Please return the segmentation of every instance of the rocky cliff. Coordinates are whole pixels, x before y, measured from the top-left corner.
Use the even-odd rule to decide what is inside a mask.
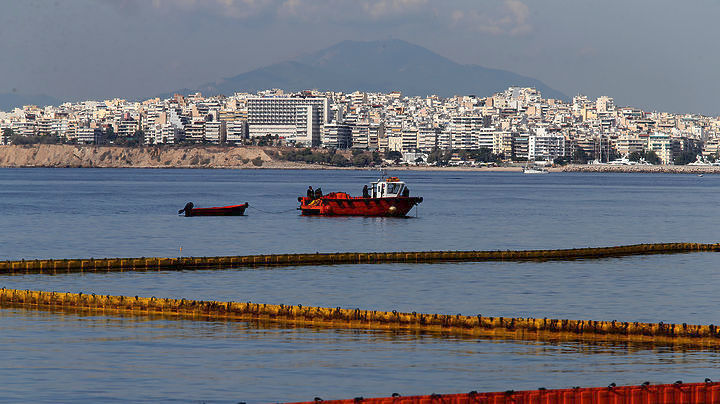
[[[0,167],[92,167],[115,168],[126,167],[151,168],[308,168],[308,164],[297,164],[274,160],[272,150],[257,146],[237,147],[204,146],[200,147],[149,147],[133,148],[110,146],[41,145],[30,145],[20,146],[13,145],[9,146],[0,146]]]

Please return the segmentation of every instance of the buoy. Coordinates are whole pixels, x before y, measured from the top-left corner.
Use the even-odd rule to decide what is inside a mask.
[[[397,207],[395,206],[391,206],[388,210],[390,214],[395,214],[397,211]]]

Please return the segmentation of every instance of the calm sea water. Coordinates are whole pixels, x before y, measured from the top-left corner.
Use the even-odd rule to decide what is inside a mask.
[[[308,186],[359,193],[364,183],[377,178],[377,171],[279,171],[92,169],[0,169],[0,259],[78,257],[215,255],[281,252],[557,248],[679,241],[715,242],[720,239],[716,203],[720,196],[720,177],[636,174],[555,174],[532,176],[512,173],[398,172],[414,193],[424,196],[417,218],[305,218],[295,211],[296,199]],[[178,320],[158,317],[108,316],[2,308],[0,312],[0,400],[43,402],[74,401],[268,402],[340,398],[500,390],[602,385],[718,379],[719,351],[630,344],[547,343],[454,338],[387,332],[293,328],[269,324]],[[0,286],[25,289],[296,304],[385,310],[628,321],[657,321],[719,324],[720,254],[704,253],[569,262],[412,265],[407,264],[272,268],[245,270],[1,276]],[[175,214],[189,200],[202,207],[250,201],[248,216],[228,218],[183,218]]]

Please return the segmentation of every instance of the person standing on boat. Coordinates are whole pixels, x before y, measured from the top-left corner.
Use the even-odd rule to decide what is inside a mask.
[[[315,199],[320,198],[324,195],[322,195],[322,191],[320,187],[318,187],[315,191]]]
[[[363,198],[368,198],[370,197],[369,192],[368,186],[366,185],[364,185],[363,190]]]
[[[308,198],[313,199],[314,197],[314,192],[312,186],[309,186],[307,191],[306,195]]]

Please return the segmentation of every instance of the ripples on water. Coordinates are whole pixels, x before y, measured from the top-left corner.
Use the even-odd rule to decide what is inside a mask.
[[[347,398],[359,396],[388,396],[395,391],[405,395],[423,393],[503,390],[510,386],[516,389],[557,388],[573,385],[639,384],[647,380],[658,383],[677,380],[702,380],[713,373],[720,361],[717,351],[682,350],[633,344],[551,343],[439,337],[377,331],[289,328],[257,323],[168,320],[157,317],[100,316],[5,309],[0,311],[3,330],[0,339],[4,399],[12,401],[54,402],[61,401],[175,401],[268,402],[322,398]]]
[[[192,255],[214,255],[283,252],[543,248],[560,248],[662,241],[715,242],[718,223],[715,206],[719,194],[720,176],[556,174],[539,177],[502,173],[401,173],[412,189],[425,197],[417,219],[303,218],[292,212],[272,216],[251,210],[246,218],[178,218],[173,214],[191,199],[198,207],[246,201],[267,211],[291,209],[308,184],[321,185],[325,191],[358,189],[377,173],[350,171],[300,171],[4,169],[0,171],[0,196],[4,212],[0,219],[0,259],[59,257],[162,256]],[[12,401],[180,401],[265,402],[378,396],[503,390],[654,382],[701,381],[717,368],[718,354],[715,350],[632,344],[549,343],[445,337],[408,333],[300,328],[253,322],[218,322],[5,309],[0,310],[3,395]],[[717,323],[718,255],[703,253],[569,262],[363,265],[207,271],[2,276],[0,286],[25,289],[296,304],[385,310],[630,321]]]

